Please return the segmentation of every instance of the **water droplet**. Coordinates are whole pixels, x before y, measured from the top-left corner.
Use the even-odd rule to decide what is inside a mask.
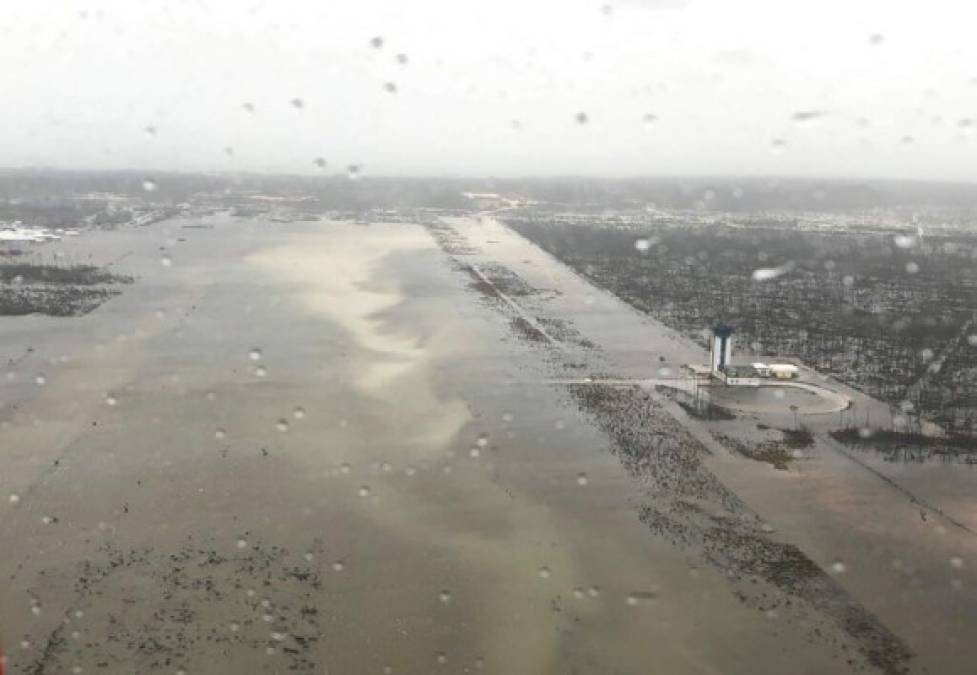
[[[145,127],[144,131],[147,136],[152,138],[156,136],[157,132],[157,127],[150,125]]]
[[[907,274],[914,274],[918,273],[919,269],[919,265],[913,261],[909,261],[911,262],[906,263],[905,267]]]
[[[802,111],[798,111],[791,116],[791,121],[798,126],[812,126],[818,123],[823,117],[825,113],[817,110],[806,110]]]
[[[367,486],[361,486],[358,491],[359,496],[364,498],[369,496],[370,494],[370,488]]]
[[[897,247],[904,249],[909,249],[915,247],[917,243],[916,237],[911,235],[896,235],[894,238],[894,242]]]
[[[370,39],[370,45],[376,49],[381,49],[384,43],[384,39],[380,36],[376,36]]]
[[[972,334],[967,337],[967,341],[970,346],[977,347],[977,334]]]
[[[347,177],[351,180],[356,180],[360,177],[361,173],[361,167],[354,164],[347,166]]]
[[[262,620],[267,623],[271,623],[275,620],[274,619],[273,615],[267,613],[262,616]]]
[[[592,597],[598,597],[600,593],[600,589],[599,588],[595,586],[591,586],[587,591],[589,596]]]
[[[296,407],[293,411],[293,417],[296,419],[304,419],[306,415],[304,408],[300,407]]]
[[[514,415],[510,412],[505,412],[502,416],[502,420],[507,423],[513,421],[514,419]]]
[[[332,568],[334,571],[339,572],[344,570],[345,566],[344,562],[340,560],[333,562]]]
[[[538,569],[538,573],[539,577],[545,579],[549,578],[551,574],[550,568],[544,566]]]
[[[397,85],[393,82],[388,81],[384,83],[383,88],[386,92],[392,94],[397,93]]]
[[[446,604],[450,602],[452,598],[451,592],[447,590],[441,590],[438,597],[441,603]]]
[[[219,428],[215,430],[215,438],[218,440],[223,440],[226,436],[226,432],[223,428]]]
[[[634,248],[641,252],[645,252],[649,250],[652,245],[651,241],[647,238],[637,238],[634,243]]]
[[[899,142],[901,146],[906,147],[910,146],[914,144],[914,138],[909,135],[905,135],[901,137]]]
[[[586,597],[586,593],[583,588],[577,587],[573,589],[574,598],[579,599],[583,599]]]
[[[304,106],[304,101],[300,98],[293,98],[289,103],[295,108],[301,110]]]
[[[656,115],[648,113],[648,114],[643,115],[642,120],[643,125],[647,128],[653,128],[658,120],[658,118]]]
[[[278,632],[270,632],[270,638],[275,641],[279,642],[284,641],[286,636],[282,633]]]
[[[240,626],[237,622],[232,622],[229,626],[229,630],[232,632],[237,632],[240,630]]]
[[[874,46],[881,45],[884,41],[884,35],[877,33],[873,33],[875,34],[870,35],[869,40],[870,44]]]
[[[962,568],[964,564],[963,558],[956,556],[949,558],[949,562],[952,567],[958,569]]]
[[[272,656],[271,655],[276,655],[276,650],[274,647],[268,646],[265,650],[266,655]]]
[[[248,102],[244,102],[241,107],[247,112],[253,114],[255,111],[255,107],[252,103]]]
[[[35,377],[35,381],[36,385],[40,386],[44,386],[46,383],[46,376],[43,374],[39,374]]]
[[[326,159],[320,157],[315,158],[313,163],[318,169],[323,170],[326,168],[327,164]]]
[[[520,131],[522,128],[522,123],[519,119],[514,119],[509,122],[510,128],[514,131]]]
[[[278,431],[282,432],[286,432],[289,427],[287,420],[283,419],[279,419],[276,423],[276,427]]]
[[[340,468],[341,473],[345,474],[349,474],[351,470],[351,466],[347,463],[343,463]]]
[[[600,8],[601,12],[606,16],[611,16],[613,13],[613,6],[609,4],[603,4]]]
[[[34,616],[38,616],[41,614],[42,610],[41,610],[40,606],[35,604],[31,609],[32,613]]]
[[[267,375],[267,369],[263,366],[258,366],[254,369],[254,373],[257,377],[262,378]]]
[[[442,665],[447,663],[447,655],[443,652],[439,652],[436,656],[437,663]]]
[[[480,455],[480,449],[477,447],[472,447],[469,451],[470,457],[474,458],[478,458]]]
[[[575,116],[575,121],[579,124],[584,125],[588,123],[589,119],[588,115],[584,112],[578,112]]]
[[[777,267],[769,268],[759,268],[754,270],[752,274],[753,281],[760,282],[771,280],[779,277],[793,269],[793,263],[786,263]]]
[[[398,64],[402,65],[406,65],[408,62],[408,56],[403,53],[398,53],[395,58]]]
[[[832,563],[830,567],[830,571],[835,574],[841,574],[845,573],[846,569],[845,564],[839,561],[835,561],[837,562]]]
[[[481,670],[484,669],[485,662],[483,658],[476,658],[475,662],[474,660],[474,665],[477,670]]]
[[[247,548],[248,544],[248,542],[244,539],[238,539],[236,543],[238,549],[243,549]]]
[[[147,178],[142,181],[142,187],[144,191],[148,192],[152,192],[156,190],[158,186],[155,180]]]
[[[776,154],[780,154],[784,152],[787,146],[786,140],[778,138],[771,141],[771,151]]]
[[[105,403],[109,406],[113,406],[117,405],[117,400],[114,396],[108,395],[105,398]]]
[[[627,596],[626,603],[630,606],[635,606],[639,604],[647,603],[657,599],[658,595],[657,592],[651,591],[636,591],[631,593]]]
[[[577,476],[576,481],[578,485],[583,486],[587,485],[589,481],[588,477],[586,473],[581,472]]]
[[[21,499],[19,495],[15,494],[10,494],[8,500],[10,504],[15,505],[19,504]]]
[[[163,255],[160,260],[161,265],[165,267],[172,267],[172,258],[168,255]]]
[[[41,518],[42,523],[46,525],[49,525],[55,522],[55,519],[50,516],[46,515]]]

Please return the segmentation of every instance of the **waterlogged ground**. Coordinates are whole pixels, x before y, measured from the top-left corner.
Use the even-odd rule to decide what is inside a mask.
[[[0,643],[12,673],[429,673],[678,673],[969,672],[974,548],[951,527],[939,535],[913,530],[911,587],[935,600],[920,606],[927,626],[914,631],[903,603],[878,601],[891,577],[877,570],[875,585],[863,583],[857,554],[834,567],[845,525],[826,519],[775,528],[763,505],[778,504],[757,482],[758,470],[804,483],[800,499],[825,503],[824,484],[723,452],[706,425],[693,425],[675,404],[647,389],[587,383],[591,376],[648,377],[697,356],[697,349],[642,319],[503,230],[482,232],[475,220],[432,225],[320,223],[283,224],[218,216],[206,221],[168,221],[145,228],[92,233],[53,245],[136,278],[124,293],[81,318],[11,317],[0,323],[5,370],[0,411],[0,542]],[[867,538],[890,563],[908,533],[890,539],[890,520]],[[855,477],[845,489],[854,493],[869,479]]]

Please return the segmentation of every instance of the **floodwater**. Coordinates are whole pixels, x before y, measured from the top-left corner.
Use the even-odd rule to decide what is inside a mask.
[[[609,452],[610,441],[558,386],[547,384],[553,356],[513,334],[509,321],[470,288],[471,279],[422,226],[400,224],[276,223],[217,216],[204,221],[169,221],[134,230],[90,233],[47,246],[137,277],[136,283],[89,315],[77,318],[24,317],[0,319],[5,372],[0,424],[4,469],[0,474],[0,641],[10,673],[429,673],[817,673],[854,671],[867,665],[845,633],[802,608],[773,612],[745,601],[725,573],[654,533],[639,519],[646,484]],[[612,347],[592,363],[644,378],[665,366],[648,364],[633,325],[649,325],[600,293],[552,262],[536,262],[536,273],[566,294],[553,299],[589,338]],[[946,570],[923,570],[920,593],[946,571],[933,613],[946,596],[957,599],[940,620],[947,625],[972,624],[974,547],[951,556],[938,549]],[[724,457],[717,465],[734,484],[749,490],[756,466]],[[650,347],[673,363],[697,352],[674,335]],[[804,537],[819,564],[842,526],[830,520],[824,538]],[[927,657],[939,673],[969,654],[962,643],[952,660]],[[512,236],[498,246],[530,256]],[[855,582],[852,598],[873,605]]]

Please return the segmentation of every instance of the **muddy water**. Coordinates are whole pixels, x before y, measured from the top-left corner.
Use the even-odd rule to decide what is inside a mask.
[[[767,522],[777,537],[795,544],[855,600],[863,604],[904,641],[915,655],[914,667],[932,672],[968,672],[976,655],[972,642],[977,608],[972,562],[977,556],[977,543],[971,534],[952,523],[968,524],[973,520],[974,474],[967,466],[898,466],[851,455],[821,438],[784,472],[716,449],[708,463],[715,474]],[[559,293],[539,297],[537,306],[573,322],[582,334],[602,346],[609,372],[651,375],[687,362],[703,362],[704,353],[687,339],[632,310],[621,301],[601,291],[490,217],[450,220],[452,226],[475,252],[468,258],[481,265],[502,264],[539,289],[559,289]],[[682,424],[706,440],[712,431],[733,435],[745,442],[761,442],[763,434],[755,426],[794,427],[793,415],[752,412],[735,421],[707,423],[685,418]],[[852,416],[889,420],[887,406],[831,381],[829,385],[856,400]],[[800,415],[800,422],[823,434],[837,419],[836,415]],[[925,500],[927,509],[913,495]]]
[[[548,355],[514,337],[507,321],[486,305],[423,228],[408,225],[278,224],[215,217],[209,229],[180,230],[180,223],[80,237],[69,245],[117,260],[118,271],[140,277],[131,289],[80,320],[0,322],[5,348],[18,357],[2,408],[0,501],[0,636],[10,672],[161,673],[289,672],[710,673],[840,672],[850,667],[843,637],[824,626],[824,640],[813,642],[790,612],[767,613],[741,603],[724,577],[653,534],[637,519],[645,487],[608,452],[608,439],[580,414],[561,388],[545,385]],[[44,369],[45,384],[32,383],[32,374]]]

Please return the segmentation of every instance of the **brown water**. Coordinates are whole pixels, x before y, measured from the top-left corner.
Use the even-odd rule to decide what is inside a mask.
[[[86,317],[1,319],[2,357],[17,360],[2,391],[0,555],[0,640],[11,672],[270,673],[494,672],[499,673],[823,673],[849,670],[845,638],[827,625],[824,640],[810,640],[808,620],[789,612],[774,615],[746,606],[721,574],[653,535],[637,518],[645,487],[606,451],[608,442],[547,379],[546,356],[513,336],[507,321],[486,305],[422,227],[410,225],[282,224],[214,217],[212,229],[182,229],[178,220],[135,231],[97,232],[54,246],[116,262],[115,270],[140,277],[126,292]],[[604,326],[591,339],[628,334],[632,318],[605,320],[621,308],[594,291],[598,303],[579,302],[578,329]],[[640,362],[642,344],[609,355],[614,366]],[[569,293],[565,268],[541,273]]]

